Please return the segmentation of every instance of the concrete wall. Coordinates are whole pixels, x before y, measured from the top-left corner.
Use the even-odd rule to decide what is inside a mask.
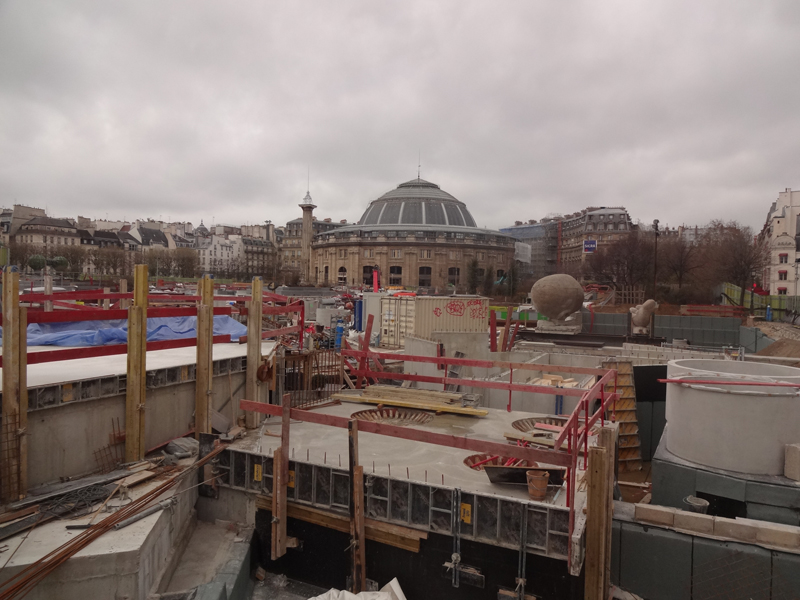
[[[133,600],[145,600],[150,592],[154,591],[170,557],[170,551],[184,532],[185,525],[191,519],[197,496],[196,480],[189,475],[177,487],[179,501],[172,509],[164,510],[149,516],[119,532],[106,534],[63,564],[30,591],[26,597],[31,600],[82,600],[107,598]],[[0,581],[6,581],[23,569],[26,565],[4,567],[0,573]],[[131,544],[128,538],[138,539],[141,531],[142,545]]]
[[[121,393],[116,395],[63,402],[47,408],[29,411],[29,468],[28,473],[31,488],[64,477],[72,477],[97,470],[98,466],[94,453],[109,444],[109,437],[112,432],[112,419],[125,429],[125,395]],[[145,414],[145,444],[148,449],[186,433],[192,427],[195,398],[195,382],[191,381],[156,387],[148,387]],[[233,409],[244,396],[244,371],[214,376],[212,406],[217,410],[227,401],[223,414],[230,419],[234,416]],[[263,400],[267,397],[267,386],[262,386]],[[228,400],[235,391],[233,404]],[[120,448],[124,454],[123,444]]]
[[[673,316],[665,315],[655,315],[655,337],[665,337],[670,344],[675,339],[687,339],[692,345],[707,346],[739,345],[739,331],[742,319],[730,317]]]
[[[612,536],[611,581],[625,590],[651,600],[704,600],[714,598],[737,600],[795,598],[800,588],[800,555],[766,548],[758,545],[711,538],[614,518]]]

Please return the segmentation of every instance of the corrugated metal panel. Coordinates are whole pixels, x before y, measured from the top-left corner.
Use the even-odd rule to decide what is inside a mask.
[[[416,311],[414,327],[414,336],[425,339],[432,339],[433,332],[488,332],[489,299],[477,296],[466,296],[426,297],[416,297]]]
[[[397,297],[387,296],[380,299],[380,317],[381,346],[395,348],[404,346],[404,340],[407,335],[414,335],[415,297]]]

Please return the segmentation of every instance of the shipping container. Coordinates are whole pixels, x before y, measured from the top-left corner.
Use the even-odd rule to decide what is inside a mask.
[[[433,339],[434,332],[488,332],[489,308],[489,299],[481,296],[463,296],[430,297],[416,297],[416,305],[414,331],[414,336],[425,339]]]
[[[381,300],[381,345],[387,347],[403,347],[406,335],[425,339],[434,339],[435,332],[487,332],[489,313],[488,299],[477,296],[450,296],[440,297],[427,296],[423,297],[386,297]]]
[[[414,335],[415,305],[416,298],[412,297],[385,296],[380,299],[380,343],[381,347],[395,348],[404,347],[405,336]]]
[[[381,299],[386,296],[384,293],[368,292],[364,292],[363,296],[362,319],[361,323],[362,327],[359,331],[365,331],[368,320],[370,314],[373,315],[373,332],[376,334],[381,323]]]

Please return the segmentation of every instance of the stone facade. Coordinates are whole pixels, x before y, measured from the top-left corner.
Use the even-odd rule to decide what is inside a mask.
[[[776,201],[772,204],[764,226],[759,237],[769,246],[770,261],[763,273],[764,288],[772,294],[781,295],[797,295],[800,291],[798,287],[798,266],[800,259],[800,228],[797,223],[800,219],[800,191],[796,191],[786,188],[784,192],[780,192]]]
[[[491,269],[496,280],[510,267],[514,256],[514,239],[499,232],[477,228],[465,205],[434,185],[419,178],[403,184],[371,203],[359,223],[316,235],[312,244],[312,280],[320,285],[372,286],[374,268],[378,267],[382,287],[413,288],[430,288],[441,291],[454,290],[461,292],[466,290],[469,265],[474,260],[478,261],[479,275],[482,280],[487,269]]]

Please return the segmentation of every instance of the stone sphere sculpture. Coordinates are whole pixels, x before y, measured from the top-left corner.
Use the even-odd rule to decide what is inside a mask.
[[[584,298],[583,288],[575,278],[566,274],[554,274],[538,280],[531,289],[531,299],[538,312],[553,320],[563,320],[573,313],[581,309]]]

